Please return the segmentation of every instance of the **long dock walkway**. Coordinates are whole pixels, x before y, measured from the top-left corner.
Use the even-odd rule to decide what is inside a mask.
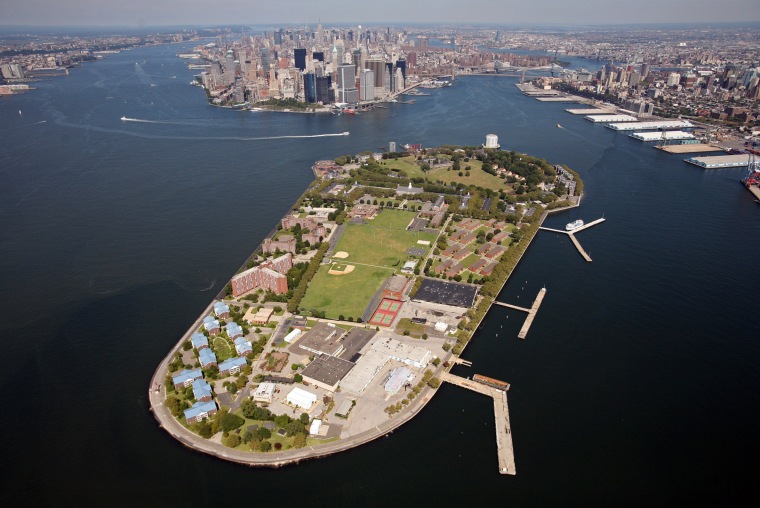
[[[493,398],[499,472],[502,474],[516,475],[514,453],[506,392],[445,372],[442,375],[442,380],[450,383]]]
[[[588,253],[585,251],[577,239],[574,234],[568,234],[568,235],[580,254],[587,262],[591,262],[592,260]]]
[[[526,337],[539,308],[546,293],[546,288],[542,288],[539,292],[530,309],[497,301],[493,301],[493,304],[500,306],[517,310],[524,312],[528,314],[518,335],[518,338],[523,339]]]
[[[540,306],[543,299],[546,294],[546,288],[542,288],[539,292],[528,314],[518,335],[518,338],[525,339]]]
[[[539,230],[543,230],[558,233],[565,234],[569,236],[572,242],[580,254],[587,262],[591,262],[592,260],[590,256],[583,248],[575,236],[577,233],[601,223],[605,221],[605,218],[599,218],[571,231],[561,230],[544,227],[539,227]]]

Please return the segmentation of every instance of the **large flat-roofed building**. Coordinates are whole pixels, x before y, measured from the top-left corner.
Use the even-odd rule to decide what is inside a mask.
[[[432,352],[425,348],[418,346],[410,346],[392,338],[381,338],[371,345],[371,350],[383,354],[387,355],[392,359],[417,368],[425,368],[432,358]]]
[[[355,365],[354,363],[331,356],[321,355],[317,357],[303,370],[302,375],[304,380],[326,390],[335,391],[339,383],[351,370]]]
[[[391,358],[386,354],[370,349],[367,353],[362,355],[356,363],[355,367],[348,373],[340,383],[341,390],[358,395],[370,384],[375,377],[383,368]]]
[[[290,351],[299,354],[311,353],[317,355],[339,356],[345,350],[341,340],[346,334],[347,331],[330,323],[317,323],[312,329],[305,333],[297,343],[289,347]]]
[[[467,284],[452,282],[447,282],[435,279],[424,278],[418,290],[413,299],[419,301],[427,302],[466,308],[472,307],[478,290],[478,286]]]

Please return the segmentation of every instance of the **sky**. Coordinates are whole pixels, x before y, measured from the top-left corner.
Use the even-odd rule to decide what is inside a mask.
[[[0,25],[43,25],[140,26],[233,24],[260,25],[289,23],[316,25],[320,17],[324,26],[345,23],[409,22],[414,23],[486,23],[495,25],[532,24],[580,25],[599,24],[760,22],[760,0],[441,0],[377,0],[368,2],[357,0],[72,0],[0,0]]]

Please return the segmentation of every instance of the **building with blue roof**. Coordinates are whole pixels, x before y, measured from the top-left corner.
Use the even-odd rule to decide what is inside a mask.
[[[214,313],[217,317],[221,319],[225,319],[229,318],[230,314],[230,309],[228,305],[222,302],[216,302],[213,306]]]
[[[198,401],[207,402],[211,400],[213,395],[211,386],[207,383],[205,379],[197,379],[192,383],[193,395],[197,402]]]
[[[244,356],[251,352],[252,352],[252,345],[248,340],[243,337],[240,337],[236,339],[235,338],[234,343],[236,351],[240,356]]]
[[[240,325],[234,322],[229,322],[225,327],[229,338],[234,339],[238,337],[242,337],[244,335],[243,330]]]
[[[192,347],[199,351],[204,348],[208,348],[209,346],[208,341],[205,335],[199,332],[194,332],[191,337],[191,341]]]
[[[219,370],[221,375],[224,376],[230,375],[239,372],[241,368],[247,364],[246,359],[241,357],[233,357],[219,364]]]
[[[205,348],[199,351],[199,361],[202,368],[207,368],[213,365],[217,365],[217,359],[215,354],[209,348]]]
[[[185,418],[188,424],[201,422],[204,418],[208,418],[217,412],[217,407],[215,401],[202,402],[200,401],[195,403],[192,407],[184,411]]]
[[[211,316],[206,316],[203,320],[204,326],[207,331],[212,335],[217,335],[220,331],[220,324],[218,320]]]
[[[172,379],[175,387],[186,387],[191,386],[194,380],[199,379],[203,377],[201,370],[197,369],[192,370],[185,370],[174,376]]]

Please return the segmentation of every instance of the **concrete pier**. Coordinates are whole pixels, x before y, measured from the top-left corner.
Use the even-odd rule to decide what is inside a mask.
[[[573,233],[568,234],[568,235],[582,257],[588,262],[592,262],[592,260],[588,253],[585,251]]]
[[[518,335],[518,338],[525,339],[543,299],[546,293],[546,288],[542,288],[539,292],[528,314]]]
[[[546,288],[542,288],[539,292],[530,309],[497,301],[494,301],[493,304],[500,306],[517,310],[524,312],[528,314],[518,335],[518,338],[523,339],[526,337],[531,325],[546,293]]]
[[[495,388],[444,372],[441,380],[493,398],[497,447],[499,473],[504,474],[515,475],[516,473],[514,454],[506,392]]]
[[[588,253],[583,248],[575,236],[578,233],[586,229],[594,226],[605,221],[605,218],[599,218],[571,231],[554,229],[552,228],[540,227],[538,229],[552,232],[564,234],[568,235],[580,254],[587,262],[591,262],[592,260]]]

